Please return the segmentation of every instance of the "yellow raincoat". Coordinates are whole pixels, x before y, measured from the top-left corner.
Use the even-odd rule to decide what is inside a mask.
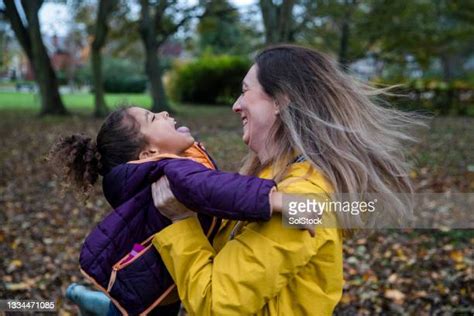
[[[307,231],[283,227],[281,214],[274,214],[269,222],[243,223],[241,230],[235,229],[237,222],[224,220],[212,246],[204,234],[196,218],[189,218],[170,225],[155,236],[153,242],[171,275],[177,284],[179,296],[189,314],[201,316],[210,315],[331,315],[342,294],[343,285],[342,260],[342,236],[340,230],[333,228],[316,228],[316,235],[313,239]],[[308,162],[293,163],[287,175],[278,185],[278,190],[287,193],[324,193],[331,192],[331,187],[322,176],[311,168]],[[267,168],[259,176],[263,178],[271,178],[271,169]],[[228,240],[233,230],[237,230],[235,238]]]

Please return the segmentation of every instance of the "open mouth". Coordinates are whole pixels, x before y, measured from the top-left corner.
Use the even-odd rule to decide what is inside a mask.
[[[173,119],[172,123],[175,128],[177,132],[185,134],[190,134],[190,130],[189,128],[185,126],[181,126],[177,128],[176,127],[177,122],[175,121],[177,120]]]
[[[247,125],[248,121],[249,120],[245,117],[242,117],[242,125],[245,126]]]
[[[180,133],[186,134],[190,134],[190,129],[188,127],[184,126],[181,126],[177,128],[176,131]]]

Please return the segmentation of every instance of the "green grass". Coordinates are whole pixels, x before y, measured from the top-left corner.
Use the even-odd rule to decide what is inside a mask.
[[[0,92],[0,111],[5,112],[16,111],[36,113],[40,112],[40,100],[38,94],[32,93],[6,92]],[[93,94],[87,93],[76,93],[74,94],[66,94],[62,95],[62,99],[68,111],[81,114],[93,112],[94,104],[94,98]],[[146,108],[150,108],[152,103],[151,97],[147,94],[106,94],[106,102],[110,110],[122,105],[137,105]],[[195,105],[184,105],[171,103],[172,109],[186,117],[198,115],[203,115],[224,113],[230,111],[231,105],[227,106]]]
[[[39,110],[40,106],[40,100],[38,95],[34,93],[2,92],[0,92],[0,109],[36,110],[35,109]],[[106,94],[106,103],[112,108],[118,105],[126,103],[127,104],[136,104],[145,107],[149,107],[151,104],[151,99],[149,95],[145,94]],[[93,94],[78,93],[76,94],[68,94],[62,95],[63,101],[68,109],[73,110],[88,110],[92,111],[94,103],[94,98]]]

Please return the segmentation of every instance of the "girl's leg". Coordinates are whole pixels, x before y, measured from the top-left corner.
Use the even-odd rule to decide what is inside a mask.
[[[79,308],[82,316],[107,316],[109,312],[109,308],[111,304],[110,299],[103,293],[98,291],[94,291],[89,289],[84,286],[74,283],[67,288],[66,297],[75,303]]]

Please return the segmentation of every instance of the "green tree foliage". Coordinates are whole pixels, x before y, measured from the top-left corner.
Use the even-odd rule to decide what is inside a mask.
[[[163,111],[173,112],[169,105],[163,82],[163,62],[162,57],[158,53],[159,48],[179,30],[185,26],[191,19],[200,17],[197,12],[201,5],[191,5],[185,1],[162,1],[140,0],[140,10],[139,31],[145,51],[145,71],[149,79],[151,96],[153,101],[152,110],[156,112]]]
[[[398,1],[378,0],[370,2],[369,18],[363,26],[366,36],[377,42],[376,49],[381,58],[387,61],[401,64],[406,63],[407,55],[412,56],[423,71],[428,71],[436,61],[442,64],[442,75],[444,79],[450,80],[455,76],[459,76],[464,61],[471,55],[474,41],[474,19],[470,19],[474,14],[474,5],[468,1],[454,1],[442,0],[433,2],[420,0],[406,1]]]
[[[108,13],[108,25],[107,40],[102,50],[103,55],[115,58],[124,58],[128,60],[134,60],[137,62],[142,62],[144,56],[143,47],[140,40],[140,36],[138,30],[138,16],[132,13],[132,7],[137,5],[133,2],[122,0],[114,0],[114,10]],[[69,6],[71,9],[76,27],[81,31],[86,33],[91,41],[96,28],[97,19],[97,15],[99,7],[99,0],[73,0]]]
[[[105,57],[103,61],[103,79],[105,92],[116,93],[136,93],[145,91],[147,79],[143,71],[143,67],[137,67],[135,62],[132,60],[120,58]],[[93,79],[93,72],[90,62],[87,66],[81,69],[78,75],[79,80],[83,83],[90,83]]]
[[[313,15],[303,26],[302,30],[297,34],[297,39],[301,42],[319,49],[323,51],[330,52],[336,55],[340,63],[345,66],[365,56],[372,43],[369,38],[365,35],[363,24],[369,18],[367,1],[353,0],[320,0],[313,3],[310,8],[306,3],[305,10],[311,10]]]
[[[200,52],[210,51],[216,54],[229,54],[242,52],[242,32],[239,13],[235,7],[230,4],[227,0],[217,0],[213,1],[206,1],[204,8],[205,11],[203,16],[199,21],[197,28],[197,32],[199,36],[198,44]]]

